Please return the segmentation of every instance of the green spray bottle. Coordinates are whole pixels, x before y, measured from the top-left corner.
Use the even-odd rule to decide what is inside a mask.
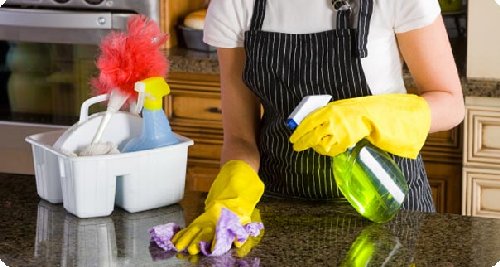
[[[333,174],[338,187],[344,196],[360,215],[374,222],[381,223],[391,220],[398,212],[408,192],[408,185],[404,176],[400,169],[388,153],[371,144],[368,140],[363,139],[342,153],[332,158]],[[289,129],[294,130],[309,113],[327,104],[331,100],[331,95],[312,95],[304,98],[289,116],[286,123]]]

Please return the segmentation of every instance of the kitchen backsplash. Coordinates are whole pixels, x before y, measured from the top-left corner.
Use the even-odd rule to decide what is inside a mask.
[[[174,48],[166,50],[166,52],[170,60],[170,66],[171,72],[179,72],[198,73],[218,75],[219,71],[217,60],[216,53],[206,53],[198,52],[182,48]],[[462,83],[464,96],[477,96],[500,97],[500,79],[474,78],[467,78],[465,75],[465,71],[460,72]],[[405,84],[407,88],[417,88],[409,72],[405,70],[404,74]],[[457,55],[464,59],[466,58],[462,55]]]

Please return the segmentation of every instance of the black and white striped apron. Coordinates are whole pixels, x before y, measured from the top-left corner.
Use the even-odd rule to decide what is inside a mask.
[[[343,197],[336,185],[332,172],[330,157],[320,155],[311,149],[296,153],[288,139],[292,133],[286,126],[285,122],[287,117],[304,96],[323,94],[333,95],[332,101],[341,99],[371,95],[361,64],[361,57],[367,56],[366,43],[374,0],[359,0],[352,4],[353,10],[338,10],[335,20],[336,29],[311,34],[290,34],[261,31],[265,15],[266,0],[255,0],[254,9],[250,28],[245,34],[246,62],[243,78],[247,86],[258,96],[265,110],[261,123],[261,130],[259,138],[259,145],[261,160],[259,175],[266,185],[266,193],[271,195],[321,200]],[[422,211],[434,211],[430,188],[420,155],[416,160],[394,157],[409,182],[410,191],[403,204],[403,208]],[[351,12],[357,12],[357,23],[351,23]],[[350,27],[350,24],[357,24],[357,27]],[[306,23],[308,19],[300,18]]]

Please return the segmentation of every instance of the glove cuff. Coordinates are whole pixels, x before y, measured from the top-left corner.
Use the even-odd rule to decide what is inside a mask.
[[[252,212],[258,202],[264,191],[265,186],[253,168],[245,162],[241,160],[231,160],[224,164],[212,185],[205,202],[206,207],[205,208],[206,211],[215,209],[219,211],[221,207],[226,207],[240,216],[249,219]]]
[[[376,118],[373,125],[372,133],[366,138],[371,142],[378,147],[395,155],[408,158],[415,159],[418,155],[426,140],[429,132],[431,121],[431,110],[426,100],[422,97],[410,94],[393,94],[389,95],[373,96],[384,99],[386,106],[395,110],[392,114],[387,110],[386,115]]]

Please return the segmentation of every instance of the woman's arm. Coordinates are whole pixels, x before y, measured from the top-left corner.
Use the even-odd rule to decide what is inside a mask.
[[[223,126],[224,139],[222,149],[221,164],[233,159],[244,160],[257,171],[259,170],[260,157],[257,144],[258,127],[260,119],[260,107],[259,102],[255,96],[246,86],[243,82],[242,78],[245,61],[245,53],[244,48],[220,48],[217,50],[220,70]]]
[[[418,29],[396,35],[398,42],[400,51],[416,83],[420,95],[425,98],[430,107],[431,113],[431,123],[430,132],[444,131],[452,128],[457,125],[463,120],[464,114],[464,103],[461,85],[448,37],[441,14],[431,25]]]

